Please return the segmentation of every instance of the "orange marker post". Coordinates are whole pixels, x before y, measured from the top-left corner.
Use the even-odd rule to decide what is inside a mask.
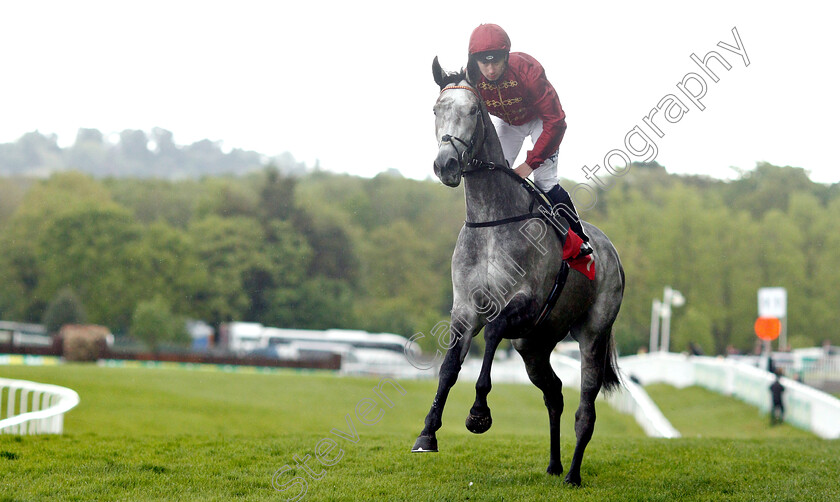
[[[779,318],[773,317],[758,317],[754,325],[754,329],[757,337],[765,341],[771,341],[777,339],[781,331],[781,322]]]

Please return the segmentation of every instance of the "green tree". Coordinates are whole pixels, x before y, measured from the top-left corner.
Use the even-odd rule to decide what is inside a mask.
[[[46,237],[47,227],[64,214],[96,207],[118,209],[117,205],[111,201],[109,192],[99,183],[89,177],[76,172],[69,172],[54,175],[48,179],[31,187],[0,236],[0,282],[3,286],[0,290],[0,311],[12,318],[33,322],[39,322],[49,301],[64,284],[44,289],[40,286],[51,272],[44,269],[44,263],[39,259],[44,255],[39,248],[41,241]],[[78,293],[83,294],[80,288],[75,288]],[[71,268],[77,268],[75,263]]]
[[[44,314],[42,322],[49,334],[56,334],[60,331],[62,326],[69,324],[81,324],[85,323],[87,318],[82,302],[72,289],[68,287],[60,290],[48,306]]]
[[[131,280],[131,284],[126,284],[124,291],[136,299],[147,298],[157,293],[171,305],[176,312],[198,318],[202,317],[202,296],[206,293],[210,279],[191,235],[177,230],[160,221],[145,227],[141,228],[139,237],[127,251],[127,258],[131,265],[130,270],[125,272]]]
[[[312,251],[312,255],[309,265],[309,275],[317,275],[345,282],[352,285],[358,280],[360,264],[355,247],[358,239],[353,236],[354,229],[346,214],[332,207],[323,207],[316,210],[296,213],[294,225],[306,239]]]
[[[610,238],[618,251],[625,273],[625,291],[621,309],[614,330],[616,343],[620,353],[634,353],[639,347],[649,345],[650,314],[652,299],[662,297],[662,288],[666,285],[660,258],[654,253],[666,244],[660,231],[664,214],[651,201],[653,196],[626,184],[616,184],[604,198],[609,197],[609,205],[612,209],[607,214],[596,210],[581,216],[602,229]],[[652,190],[651,185],[641,185]]]
[[[823,196],[827,195],[827,189],[816,184],[809,179],[806,171],[802,168],[788,167],[779,167],[763,162],[758,164],[754,170],[742,172],[740,178],[728,184],[725,190],[727,204],[736,209],[748,210],[756,220],[760,220],[763,215],[772,209],[786,212],[791,194],[800,193],[811,193]]]
[[[122,179],[112,178],[103,182],[109,190],[115,202],[131,210],[138,222],[148,224],[163,221],[176,228],[185,229],[193,218],[206,189],[201,183],[190,180],[181,180],[176,182],[157,179]]]
[[[387,331],[409,336],[418,331],[429,329],[442,319],[447,318],[451,303],[442,309],[442,299],[446,297],[443,287],[452,287],[434,271],[434,264],[430,258],[431,244],[421,237],[408,222],[401,220],[374,230],[367,236],[362,248],[365,259],[361,287],[365,297],[357,305],[357,315],[364,328],[373,331]]]
[[[816,240],[819,252],[814,267],[814,281],[812,293],[815,304],[815,318],[811,320],[811,324],[814,328],[813,343],[820,343],[827,338],[834,345],[840,345],[840,332],[836,328],[837,320],[836,309],[840,302],[840,253],[835,252],[840,248],[840,197],[831,201],[826,208],[817,215],[817,219],[814,223],[817,231],[822,233],[822,239]]]
[[[253,218],[225,218],[211,216],[193,224],[189,230],[208,277],[207,289],[201,296],[203,318],[214,324],[236,320],[271,321],[270,314],[274,308],[273,299],[278,289],[293,289],[299,287],[306,273],[310,251],[305,242],[287,222],[273,222],[267,231]]]
[[[232,178],[228,179],[218,178],[210,178],[203,181],[203,196],[198,202],[196,213],[199,218],[208,217],[212,215],[228,218],[238,217],[251,218],[258,216],[260,200],[259,195],[253,188]]]
[[[87,309],[91,322],[108,326],[119,331],[127,327],[135,304],[143,296],[136,288],[139,282],[136,256],[133,249],[141,237],[142,228],[134,222],[127,210],[118,208],[109,209],[93,207],[76,210],[45,220],[41,234],[37,241],[35,256],[40,273],[33,295],[38,299],[52,298],[62,288],[69,286],[78,292]]]
[[[189,336],[186,330],[184,320],[178,316],[173,314],[169,304],[161,296],[156,296],[150,300],[139,302],[132,316],[130,331],[132,336],[143,343],[153,352],[157,352],[163,342],[182,346],[189,344]]]
[[[260,191],[260,209],[262,217],[267,220],[275,219],[284,220],[289,220],[292,216],[295,210],[295,198],[296,178],[289,176],[283,176],[276,166],[271,165],[264,169],[264,176],[263,185]]]
[[[790,195],[787,216],[798,229],[801,241],[797,243],[802,257],[801,261],[791,261],[787,266],[801,270],[802,283],[797,289],[788,292],[790,305],[792,309],[789,314],[788,332],[802,328],[807,329],[799,334],[814,340],[814,345],[820,344],[827,335],[835,331],[834,312],[838,303],[838,295],[831,290],[836,289],[836,283],[829,282],[836,274],[825,270],[821,265],[824,261],[831,261],[831,247],[826,245],[839,230],[837,221],[827,215],[829,211],[816,196],[808,192],[797,192]],[[804,323],[793,322],[798,318]],[[797,259],[795,254],[791,259]]]
[[[21,178],[0,178],[0,228],[1,230],[22,203],[26,192],[32,184],[32,180]]]
[[[355,316],[354,307],[357,301],[353,289],[345,282],[327,278],[322,276],[315,276],[305,279],[297,288],[277,288],[274,292],[272,307],[267,323],[278,326],[293,327],[308,329],[350,328],[359,326]]]

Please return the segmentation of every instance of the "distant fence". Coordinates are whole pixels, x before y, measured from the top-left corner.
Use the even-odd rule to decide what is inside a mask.
[[[681,434],[671,425],[641,386],[625,378],[622,386],[605,399],[614,408],[620,412],[631,415],[649,437],[676,438]],[[523,362],[520,357],[513,357],[506,360],[495,360],[492,367],[492,378],[494,382],[505,382],[531,384]],[[580,389],[581,372],[580,361],[554,352],[551,356],[552,368],[561,380],[564,387]],[[481,367],[481,360],[470,360],[463,365],[462,378],[476,381]]]
[[[4,379],[0,378],[0,424],[0,433],[15,434],[61,434],[63,430],[63,422],[64,414],[79,403],[79,397],[77,393],[70,389],[54,385],[44,384],[21,380]]]
[[[49,346],[24,346],[14,345],[10,343],[4,343],[0,342],[0,354],[14,354],[40,356],[53,356],[60,357],[62,354],[61,346],[57,343]]]
[[[775,368],[781,369],[784,375],[795,379],[799,382],[824,390],[840,391],[840,347],[832,347],[828,349],[821,347],[811,347],[813,348],[798,349],[788,352],[772,352],[772,360]],[[758,367],[768,367],[767,355],[736,355],[727,358]]]
[[[251,366],[282,368],[337,370],[341,369],[341,356],[337,354],[331,354],[315,359],[306,359],[288,360],[268,357],[252,356],[241,356],[230,354],[192,353],[154,353],[142,352],[138,353],[118,352],[107,350],[100,354],[99,360],[150,361],[199,364]]]
[[[697,385],[722,394],[732,396],[759,408],[762,412],[769,412],[772,403],[769,388],[775,377],[770,373],[754,366],[728,359],[655,353],[621,358],[620,364],[624,372],[635,377],[643,384],[661,382],[680,387]],[[840,438],[840,400],[821,391],[787,378],[782,378],[782,383],[786,389],[783,396],[786,411],[785,420],[793,425],[810,431],[823,438],[830,439]]]
[[[777,359],[777,354],[774,354],[774,362],[785,370],[785,375],[798,375],[801,381],[811,386],[823,389],[831,389],[836,390],[840,389],[840,354],[834,355],[828,355],[822,354],[818,356],[802,357],[800,361],[796,361],[792,364]]]
[[[115,351],[108,348],[101,348],[97,356],[98,360],[152,361],[201,364],[254,366],[284,368],[336,370],[341,369],[341,356],[336,354],[330,354],[323,357],[308,359],[289,360],[260,356],[241,356],[234,354],[218,354],[207,352],[159,353],[143,352],[131,352]],[[0,344],[0,364],[8,364],[3,361],[4,356],[17,356],[27,358],[53,356],[59,359],[63,354],[60,344],[49,347],[24,347]]]

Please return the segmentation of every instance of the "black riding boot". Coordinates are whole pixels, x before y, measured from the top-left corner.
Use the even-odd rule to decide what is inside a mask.
[[[584,230],[580,219],[570,196],[567,191],[558,184],[550,189],[546,194],[552,202],[554,208],[553,212],[565,218],[568,222],[571,229],[584,241],[581,247],[579,256],[584,256],[592,253],[592,248],[588,243],[589,239]]]

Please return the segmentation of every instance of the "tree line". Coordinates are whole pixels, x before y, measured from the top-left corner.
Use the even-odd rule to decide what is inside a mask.
[[[45,135],[37,131],[26,133],[15,142],[0,144],[0,175],[46,176],[54,172],[76,170],[98,177],[163,178],[168,179],[199,178],[205,176],[232,175],[244,175],[270,163],[285,173],[303,173],[306,169],[305,163],[296,161],[289,152],[273,157],[268,157],[257,152],[234,148],[227,152],[223,151],[221,142],[204,139],[188,145],[176,145],[172,131],[156,127],[149,132],[129,129],[116,134],[107,136],[97,129],[79,128],[73,145],[63,148],[58,143],[58,137],[54,134]]]
[[[259,322],[272,326],[320,329],[343,328],[403,334],[428,333],[437,322],[448,318],[452,300],[449,259],[464,218],[463,188],[449,190],[435,181],[416,181],[386,172],[370,179],[317,171],[290,175],[271,165],[248,175],[175,180],[124,178],[97,179],[81,172],[60,172],[42,180],[14,177],[0,178],[0,319],[41,322],[52,303],[72,293],[82,303],[88,322],[106,325],[117,334],[127,333],[139,311],[163,310],[216,325],[233,320]],[[840,199],[837,186],[812,183],[803,169],[762,164],[731,181],[672,175],[655,164],[638,164],[612,186],[584,216],[609,234],[620,254],[627,278],[624,304],[615,326],[617,346],[625,354],[648,344],[651,304],[666,284],[681,291],[688,301],[672,318],[672,349],[684,350],[691,341],[710,353],[753,348],[758,287],[779,286],[788,288],[788,337],[793,346],[816,345],[826,338],[840,344],[836,328],[840,298]]]

